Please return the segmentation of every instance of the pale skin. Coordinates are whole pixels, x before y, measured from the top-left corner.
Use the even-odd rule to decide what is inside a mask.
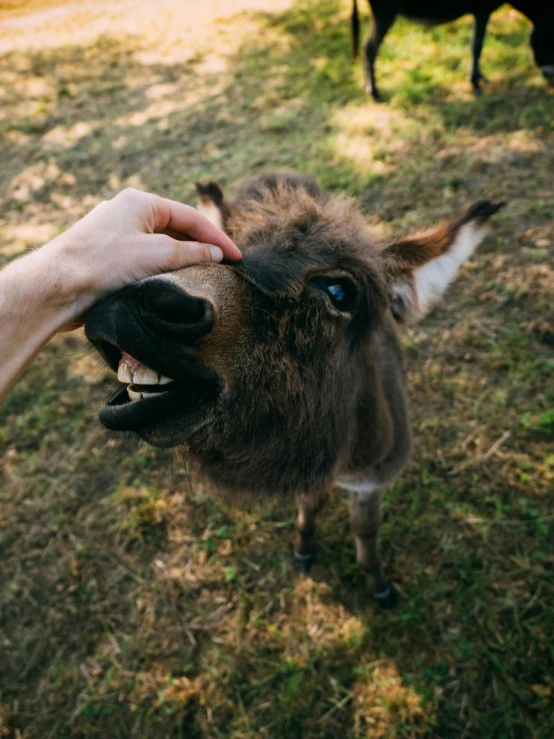
[[[40,350],[57,332],[71,330],[81,325],[89,309],[102,297],[128,284],[156,274],[167,272],[204,262],[220,262],[224,258],[236,261],[241,260],[241,253],[229,238],[192,207],[133,189],[126,189],[110,200],[101,203],[82,219],[46,245],[11,263],[0,272],[0,402],[4,399],[28,365]]]

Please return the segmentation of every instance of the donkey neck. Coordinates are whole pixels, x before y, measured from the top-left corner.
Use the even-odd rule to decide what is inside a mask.
[[[348,453],[340,466],[337,482],[347,488],[360,491],[386,485],[400,472],[411,452],[412,440],[401,347],[392,317],[387,317],[383,325],[374,335],[366,353],[363,378],[351,442]]]

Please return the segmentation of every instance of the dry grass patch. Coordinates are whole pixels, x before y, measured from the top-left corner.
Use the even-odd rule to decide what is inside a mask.
[[[57,337],[39,357],[0,410],[0,734],[24,737],[363,737],[551,737],[554,677],[552,545],[553,435],[554,100],[532,63],[526,21],[507,8],[494,15],[483,54],[483,69],[492,81],[482,99],[472,99],[467,80],[469,19],[428,31],[400,21],[388,36],[377,64],[388,105],[376,108],[361,93],[361,68],[349,65],[348,1],[239,0],[235,2],[75,3],[12,0],[0,10],[0,264],[49,238],[100,201],[129,183],[181,199],[192,200],[194,180],[216,178],[232,189],[243,176],[287,166],[315,174],[327,188],[359,197],[374,227],[386,236],[433,223],[483,197],[509,201],[492,225],[491,234],[436,311],[423,325],[404,333],[417,445],[413,463],[389,493],[381,540],[383,560],[401,595],[397,609],[385,614],[374,607],[365,579],[356,567],[343,496],[336,490],[319,523],[317,563],[309,580],[297,579],[290,556],[295,507],[270,503],[240,511],[201,489],[191,491],[186,469],[168,454],[109,436],[97,421],[97,407],[115,383],[87,351],[82,333]]]

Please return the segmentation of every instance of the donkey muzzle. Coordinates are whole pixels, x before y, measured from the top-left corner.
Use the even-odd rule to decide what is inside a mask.
[[[90,313],[85,324],[86,335],[114,371],[118,372],[118,379],[125,384],[100,411],[100,419],[107,428],[119,431],[134,431],[151,443],[161,446],[173,446],[182,441],[190,431],[202,423],[207,409],[217,397],[221,389],[221,380],[213,370],[209,369],[200,361],[197,346],[212,330],[214,323],[213,309],[209,301],[189,294],[166,278],[160,276],[129,286],[100,302]]]

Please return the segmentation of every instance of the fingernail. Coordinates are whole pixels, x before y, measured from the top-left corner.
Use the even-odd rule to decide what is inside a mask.
[[[223,252],[221,248],[217,246],[209,245],[209,249],[211,253],[213,262],[221,262],[223,259]]]

